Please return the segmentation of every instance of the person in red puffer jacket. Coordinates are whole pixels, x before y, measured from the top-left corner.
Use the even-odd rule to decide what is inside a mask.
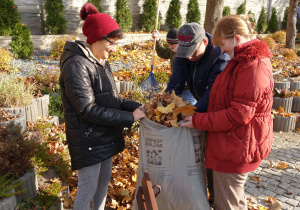
[[[229,54],[231,58],[223,72],[218,75],[212,87],[209,99],[208,110],[206,113],[201,113],[185,118],[186,122],[181,124],[181,126],[208,131],[205,155],[205,166],[213,170],[214,205],[216,210],[247,209],[247,204],[244,193],[244,186],[247,179],[248,173],[257,169],[263,159],[267,157],[270,152],[273,138],[273,121],[271,113],[273,101],[272,95],[274,83],[272,73],[272,66],[269,58],[273,56],[266,42],[251,38],[252,31],[251,26],[246,17],[235,15],[229,15],[220,19],[216,24],[213,32],[212,41],[215,46],[221,46],[221,51]]]

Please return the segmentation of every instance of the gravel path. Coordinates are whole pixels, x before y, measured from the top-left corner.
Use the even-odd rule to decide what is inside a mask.
[[[16,59],[14,62],[14,67],[20,70],[16,72],[16,76],[24,77],[32,75],[36,71],[42,71],[54,69],[55,69],[57,73],[59,69],[59,60],[51,59],[47,59],[50,55],[50,51],[49,49],[43,50],[35,49],[35,50],[31,59]],[[124,68],[129,68],[133,66],[131,65],[125,64],[121,61],[117,61],[119,62],[115,62],[111,63],[111,67],[112,71],[117,71]]]

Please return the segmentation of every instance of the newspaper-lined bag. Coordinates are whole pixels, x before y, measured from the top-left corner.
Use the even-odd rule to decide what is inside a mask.
[[[201,135],[206,134],[200,130],[181,127],[173,127],[169,128],[165,126],[156,123],[147,119],[142,119],[140,123],[139,157],[137,184],[136,189],[141,185],[141,180],[144,172],[148,172],[152,183],[161,185],[162,190],[157,199],[158,208],[162,210],[210,210],[210,207],[207,198],[204,167],[204,156],[200,141]],[[133,207],[133,209],[137,209],[137,205],[135,200]]]

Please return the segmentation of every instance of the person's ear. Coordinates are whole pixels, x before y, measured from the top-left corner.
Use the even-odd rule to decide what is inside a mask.
[[[235,35],[236,41],[237,41],[237,45],[239,45],[241,41],[241,36],[239,35]]]
[[[203,39],[203,42],[205,46],[208,44],[208,40],[207,39]]]

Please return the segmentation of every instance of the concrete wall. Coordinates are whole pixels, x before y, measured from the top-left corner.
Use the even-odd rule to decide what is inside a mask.
[[[14,0],[22,17],[22,22],[28,26],[33,34],[38,35],[43,34],[43,24],[41,20],[45,15],[42,9],[45,2],[45,0]],[[246,7],[247,14],[250,9],[255,14],[256,20],[258,19],[262,6],[264,6],[267,12],[267,17],[270,18],[272,8],[274,7],[278,10],[279,23],[283,18],[284,10],[289,5],[289,1],[285,0],[224,0],[224,6],[230,6],[232,15],[235,14],[238,6],[245,1]],[[79,17],[79,13],[82,6],[87,0],[62,0],[65,7],[65,16],[67,20],[67,34],[78,34],[82,33],[81,29],[83,22]],[[139,14],[143,11],[142,5],[145,0],[128,0],[133,19],[133,24],[132,31],[139,31]],[[115,6],[116,0],[102,0],[101,4],[103,11],[113,17],[115,17]],[[161,30],[168,30],[166,23],[165,25],[166,14],[171,0],[160,0],[160,11],[162,18],[162,23]],[[206,0],[198,0],[200,12],[201,12],[201,24],[204,24],[206,5]],[[181,0],[181,7],[182,23],[186,23],[186,18],[185,18],[187,10],[188,0]]]

